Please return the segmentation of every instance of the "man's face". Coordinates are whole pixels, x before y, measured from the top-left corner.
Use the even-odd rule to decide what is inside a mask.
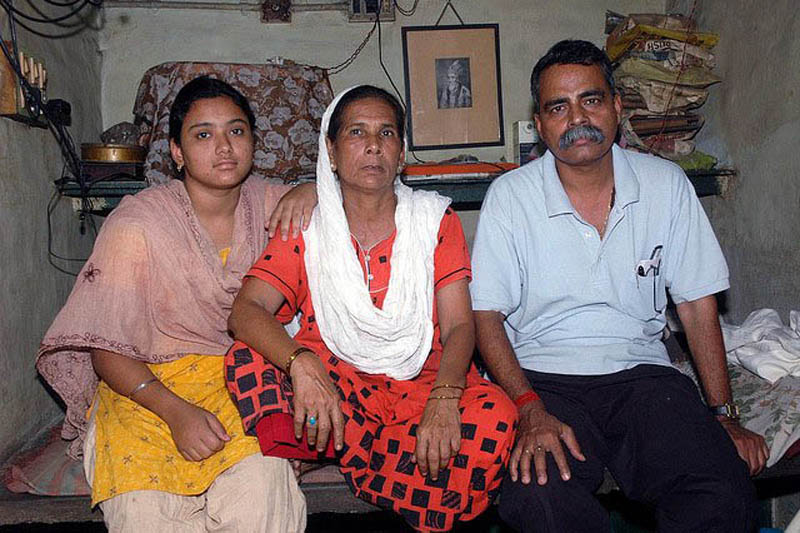
[[[559,162],[571,166],[584,166],[593,164],[608,155],[616,135],[621,115],[622,107],[619,95],[611,96],[611,90],[606,81],[601,67],[596,65],[556,64],[547,68],[541,73],[539,97],[540,109],[534,116],[536,126],[542,139]]]

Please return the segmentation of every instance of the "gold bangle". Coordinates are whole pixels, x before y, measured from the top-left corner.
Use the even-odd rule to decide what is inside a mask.
[[[140,383],[135,387],[131,391],[126,397],[131,400],[133,395],[139,392],[158,380],[159,379],[155,377],[153,377]]]
[[[285,370],[284,370],[287,375],[290,375],[290,370],[293,363],[296,358],[301,354],[305,352],[315,353],[312,349],[302,346],[297,349],[289,356],[287,361],[285,365]]]
[[[460,397],[454,396],[443,396],[439,395],[441,396],[429,396],[428,400],[442,400],[447,399],[460,400]]]
[[[431,391],[442,388],[449,389],[457,389],[463,392],[465,388],[466,387],[457,385],[449,384],[445,384],[447,383],[443,384],[437,385],[431,388]]]

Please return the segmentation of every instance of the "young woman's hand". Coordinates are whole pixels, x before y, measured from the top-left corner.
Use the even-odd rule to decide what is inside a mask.
[[[439,471],[445,469],[451,459],[456,456],[460,447],[461,433],[461,422],[458,408],[459,398],[447,399],[435,399],[431,398],[427,402],[417,430],[417,439],[414,458],[412,458],[417,464],[423,477],[429,475],[432,480],[437,480]]]
[[[335,450],[341,450],[343,446],[344,428],[344,419],[339,404],[340,398],[337,390],[327,373],[323,364],[313,352],[303,352],[292,363],[290,373],[294,394],[294,427],[296,439],[301,440],[304,424],[307,430],[308,445],[316,448],[318,452],[323,452],[326,448],[332,432]]]
[[[287,241],[290,230],[293,238],[297,237],[301,231],[308,228],[313,210],[317,203],[316,185],[312,183],[307,183],[296,186],[282,197],[271,214],[267,227],[269,237],[273,238],[280,229],[281,240]]]
[[[185,401],[182,406],[169,416],[167,423],[171,431],[172,437],[178,450],[185,459],[191,461],[201,461],[220,451],[230,439],[225,429],[218,419],[212,413]]]

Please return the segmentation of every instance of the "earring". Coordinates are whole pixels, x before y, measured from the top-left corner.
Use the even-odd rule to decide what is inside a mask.
[[[181,172],[183,169],[183,163],[177,163],[176,166],[178,172]]]
[[[399,164],[397,168],[397,173],[398,175],[402,174],[404,169],[404,165],[403,164]]]

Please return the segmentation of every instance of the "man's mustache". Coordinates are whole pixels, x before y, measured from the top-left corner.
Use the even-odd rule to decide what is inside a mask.
[[[559,140],[559,148],[563,150],[570,148],[576,141],[585,139],[599,144],[605,141],[605,136],[599,128],[591,125],[580,125],[568,130],[562,134]]]

